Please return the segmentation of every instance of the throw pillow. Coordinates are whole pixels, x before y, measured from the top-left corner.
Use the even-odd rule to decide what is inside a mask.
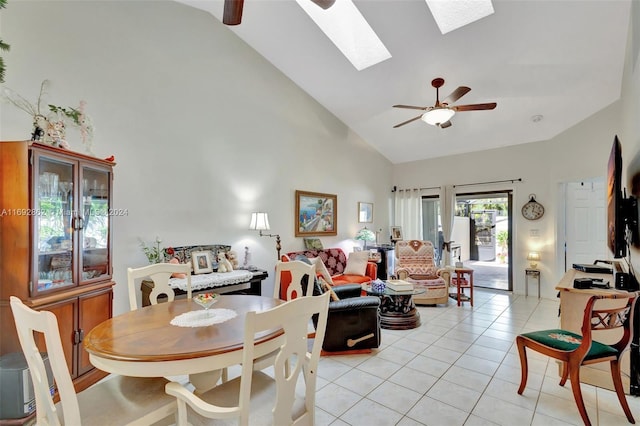
[[[358,252],[351,252],[348,257],[346,266],[343,273],[346,275],[354,275],[365,276],[369,255],[369,251],[362,251]]]
[[[173,273],[171,276],[171,278],[178,278],[182,279],[186,278],[186,274],[182,273]],[[178,264],[180,263],[178,259],[174,257],[168,262],[171,264]]]
[[[325,264],[323,263],[321,258],[317,257],[311,259],[311,262],[315,263],[316,267],[316,271],[318,275],[320,275],[328,284],[333,285],[334,285],[333,281],[329,272]]]

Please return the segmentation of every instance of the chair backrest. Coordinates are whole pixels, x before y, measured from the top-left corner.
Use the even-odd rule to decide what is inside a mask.
[[[619,328],[623,329],[620,339],[616,343],[608,345],[616,348],[620,353],[626,349],[630,343],[633,332],[633,322],[635,293],[630,293],[626,294],[614,293],[605,295],[594,295],[588,301],[585,307],[582,326],[581,329],[583,338],[581,346],[577,351],[585,351],[585,356],[591,345],[593,331],[604,330],[609,330]],[[621,303],[614,307],[608,307],[596,308],[596,302],[600,300],[606,300],[608,299],[626,299],[626,303]]]
[[[255,335],[276,328],[283,328],[285,337],[284,343],[279,349],[274,362],[274,377],[276,384],[276,402],[273,411],[273,425],[314,424],[315,394],[318,364],[326,328],[329,300],[329,291],[319,296],[297,298],[269,310],[260,312],[247,312],[245,326],[242,370],[239,401],[241,426],[248,424],[250,404],[250,394],[253,370]],[[296,397],[296,386],[301,374],[304,380],[304,411],[296,418],[292,420],[292,411]],[[307,325],[314,315],[317,315],[316,333],[310,352],[308,346]]]
[[[149,295],[150,304],[157,304],[159,295],[166,295],[169,301],[173,301],[175,297],[174,291],[169,285],[169,280],[174,273],[186,275],[187,285],[187,298],[191,298],[191,268],[190,264],[158,263],[139,268],[127,268],[129,299],[131,311],[136,310],[138,306],[136,294],[136,280],[140,279],[149,278],[154,282],[154,286]]]
[[[34,389],[36,405],[36,424],[43,425],[60,425],[57,409],[53,400],[43,358],[36,344],[34,332],[44,334],[45,341],[48,358],[60,398],[65,424],[72,425],[80,425],[81,421],[78,401],[65,358],[59,332],[57,317],[50,311],[35,311],[23,304],[19,298],[11,295],[10,303],[20,343],[28,365]]]
[[[313,294],[314,280],[316,276],[316,265],[294,260],[295,261],[278,261],[276,265],[274,289],[274,298],[285,300],[291,300],[303,295],[308,296]],[[302,285],[305,274],[309,277],[307,280],[306,291],[304,291]]]
[[[434,259],[434,250],[432,242],[428,241],[414,240],[402,240],[395,243],[395,254],[396,260],[395,269],[397,270],[401,268],[407,270],[409,274],[416,274],[435,275],[438,269]]]

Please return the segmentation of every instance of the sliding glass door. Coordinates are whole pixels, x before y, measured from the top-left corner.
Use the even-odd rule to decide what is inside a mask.
[[[511,291],[513,287],[512,278],[512,220],[512,191],[497,191],[499,192],[461,193],[456,195],[456,209],[451,240],[451,258],[448,264],[453,265],[457,262],[462,262],[464,266],[474,269],[474,286]],[[443,241],[441,221],[441,204],[438,196],[423,196],[422,203],[423,239],[434,243],[437,264],[444,266],[442,256],[442,245]]]

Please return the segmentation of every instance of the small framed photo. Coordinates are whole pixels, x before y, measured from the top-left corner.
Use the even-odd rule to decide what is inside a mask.
[[[363,202],[358,202],[358,223],[373,223],[373,203]]]
[[[211,253],[208,251],[199,251],[191,253],[191,257],[194,274],[198,274],[209,273],[213,272],[212,268],[211,257]]]
[[[401,226],[391,226],[391,240],[392,242],[399,241],[403,239]]]

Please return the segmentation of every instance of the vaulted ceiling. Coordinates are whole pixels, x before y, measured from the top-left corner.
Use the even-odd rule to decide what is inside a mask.
[[[390,58],[359,71],[354,67],[294,0],[245,0],[241,24],[229,28],[378,151],[394,163],[439,157],[549,139],[619,99],[632,0],[493,0],[494,13],[446,34],[441,33],[425,0],[352,0],[391,54]],[[419,115],[421,111],[393,108],[395,104],[433,106],[437,97],[431,82],[436,77],[445,78],[445,84],[440,90],[440,101],[461,85],[473,89],[453,105],[497,102],[495,110],[459,112],[451,119],[452,127],[442,129],[418,120],[398,128],[392,126]],[[222,20],[223,0],[178,0],[182,3],[211,12],[213,19]]]

